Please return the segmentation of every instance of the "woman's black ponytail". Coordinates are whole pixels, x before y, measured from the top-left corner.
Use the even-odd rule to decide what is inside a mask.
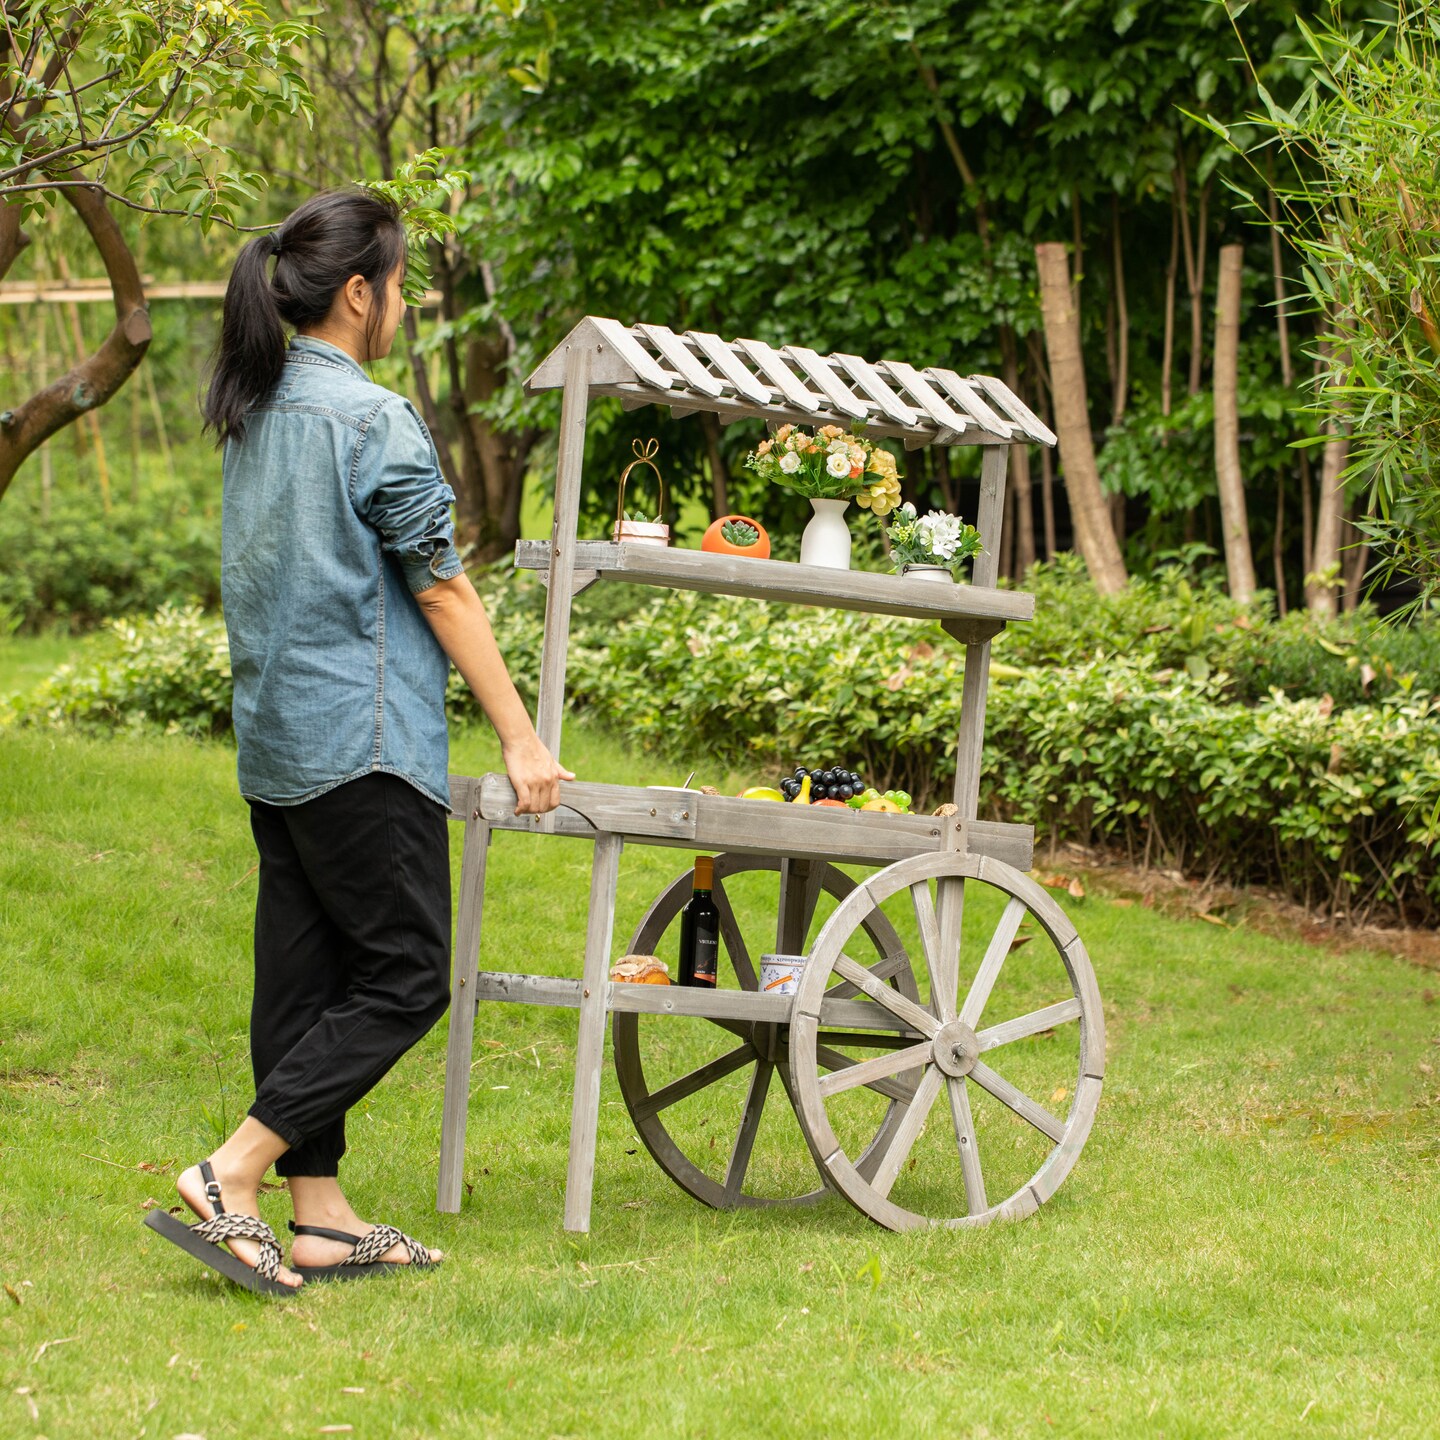
[[[202,410],[206,428],[214,430],[218,441],[243,439],[246,420],[253,408],[264,400],[280,377],[286,350],[286,328],[316,323],[328,314],[337,291],[355,274],[364,278],[377,296],[383,295],[384,283],[406,259],[405,234],[397,205],[365,190],[323,193],[305,202],[274,232],[250,240],[238,255],[224,298],[221,333]],[[276,258],[273,277],[267,272],[272,255]]]

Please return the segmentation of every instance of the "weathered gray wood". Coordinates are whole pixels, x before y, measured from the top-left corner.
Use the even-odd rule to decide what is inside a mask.
[[[926,1040],[916,1045],[886,1053],[864,1062],[856,1062],[817,1081],[818,1089],[822,1097],[828,1098],[849,1089],[869,1084],[873,1080],[887,1079],[908,1070],[918,1068],[930,1062],[933,1052],[932,1042]]]
[[[782,357],[797,363],[804,368],[810,381],[839,413],[853,419],[866,419],[872,407],[855,395],[840,378],[829,360],[808,347],[788,345],[781,353]]]
[[[568,355],[576,348],[586,348],[591,355],[590,388],[624,382],[635,383],[634,370],[610,346],[593,318],[587,317],[579,321],[524,382],[524,391],[528,396],[560,388],[565,384]]]
[[[936,443],[948,444],[963,443],[967,432],[980,428],[968,417],[955,409],[944,395],[929,382],[919,370],[905,363],[891,360],[883,362],[878,368],[899,383],[908,398],[920,408],[936,428]]]
[[[973,1028],[977,1026],[1020,925],[1028,912],[1023,900],[1011,897],[992,936],[959,1015],[961,1021]]]
[[[932,1063],[926,1070],[917,1087],[915,1095],[896,1134],[875,1168],[871,1186],[880,1197],[888,1196],[923,1127],[936,1098],[945,1080],[943,1072]]]
[[[545,976],[493,971],[479,971],[474,982],[476,1000],[559,1008],[579,1009],[584,982],[570,977]]]
[[[974,823],[978,812],[990,654],[990,643],[967,645],[962,685],[961,718],[958,738],[953,800],[961,819]],[[971,849],[978,849],[975,824],[970,825]]]
[[[740,1124],[727,1166],[723,1186],[726,1205],[734,1205],[743,1191],[744,1183],[774,1069],[773,1062],[762,1059],[757,1063],[749,1086]]]
[[[989,1067],[985,1062],[976,1060],[969,1077],[1006,1106],[1057,1144],[1064,1138],[1065,1124]]]
[[[968,1213],[972,1216],[981,1215],[987,1207],[984,1183],[978,1152],[977,1140],[964,1077],[947,1077],[947,1088],[966,1197]]]
[[[885,417],[898,424],[913,429],[921,425],[922,415],[904,402],[875,367],[861,357],[849,354],[836,353],[831,358],[879,408]]]
[[[569,1160],[565,1200],[565,1230],[574,1233],[589,1232],[597,1138],[610,957],[619,861],[624,842],[618,836],[603,834],[595,839],[576,1052]]]
[[[780,873],[780,889],[776,933],[776,954],[803,954],[806,949],[806,940],[817,903],[826,866],[806,858],[782,859]]]
[[[554,834],[590,839],[602,828],[641,843],[759,855],[786,854],[861,864],[884,864],[943,847],[943,822],[933,817],[882,814],[693,794],[676,799],[675,792],[576,781],[561,783],[562,807],[553,814]],[[968,829],[970,853],[989,855],[1019,869],[1029,869],[1033,855],[1033,827],[1001,822],[974,822]],[[484,818],[496,829],[535,832],[539,817],[514,815],[514,792],[507,777],[493,772],[481,779],[479,804]],[[591,812],[604,819],[601,827],[591,822]]]
[[[565,698],[565,680],[575,569],[575,551],[592,352],[589,347],[574,347],[566,356],[566,378],[558,440],[555,508],[549,552],[555,563],[547,594],[537,710],[537,734],[553,756],[559,757]]]
[[[828,412],[829,407],[824,396],[808,390],[785,362],[782,356],[765,342],[741,338],[733,342],[750,360],[787,401],[799,407],[810,416],[818,417],[821,412]]]
[[[714,876],[712,898],[716,906],[719,918],[720,938],[741,988],[748,991],[758,991],[759,987],[757,972],[723,882],[723,877]]]
[[[675,378],[660,365],[631,334],[627,328],[616,321],[600,317],[589,317],[604,340],[621,359],[634,371],[636,378],[645,384],[660,390],[671,390]]]
[[[637,327],[655,346],[660,355],[673,367],[688,387],[712,398],[722,395],[724,387],[695,357],[675,333],[665,326],[643,324]]]
[[[977,1031],[977,1037],[982,1053],[1043,1032],[1081,1016],[1082,1008],[1080,1000],[1073,998],[1043,1008],[1020,1017]]]
[[[612,984],[609,993],[609,1008],[616,1013],[686,1016],[709,1019],[729,1019],[755,1022],[794,1023],[793,995],[771,995],[734,990],[709,990],[671,985]],[[909,1023],[890,1009],[861,1000],[823,1001],[820,1018],[827,1028],[886,1031],[911,1034]]]
[[[449,806],[448,819],[458,822],[470,821],[477,802],[477,782],[473,776],[449,775],[448,780]]]
[[[443,1213],[458,1213],[461,1202],[471,1060],[476,1009],[474,1004],[490,827],[473,813],[465,822],[453,964],[451,1001],[448,1030],[437,1197],[437,1208]]]
[[[969,377],[970,383],[980,389],[1004,416],[1018,424],[1031,441],[1053,448],[1057,443],[1057,437],[1024,403],[1003,381],[996,377],[976,374]]]
[[[952,370],[940,367],[931,367],[925,372],[926,378],[938,386],[952,403],[988,431],[1008,441],[1013,439],[1018,427],[1005,420],[994,411],[972,384],[962,378]]]
[[[885,1097],[908,1105],[914,1096],[914,1086],[899,1080],[885,1077],[875,1078],[863,1082],[866,1087]],[[818,1064],[833,1072],[846,1071],[861,1063],[828,1045],[821,1043],[816,1045],[816,1057]]]
[[[1009,452],[1009,446],[986,446],[982,452],[980,497],[976,522],[985,549],[973,560],[972,577],[975,587],[994,587],[998,578],[999,557],[1003,543],[1003,527],[1006,475]]]
[[[951,1018],[955,1002],[956,980],[949,972],[951,967],[943,960],[945,953],[935,907],[930,894],[928,881],[921,881],[910,887],[912,903],[921,939],[930,985],[930,1008],[937,1018],[944,1020]]]
[[[636,1108],[634,1113],[637,1120],[645,1119],[705,1088],[755,1060],[754,1047],[747,1044],[738,1047],[700,1066],[654,1092]]]
[[[1093,1076],[1083,1076],[1079,1081],[1070,1114],[1067,1118],[1065,1134],[1031,1183],[1031,1189],[1040,1204],[1050,1198],[1071,1170],[1090,1133],[1101,1093],[1101,1081]]]
[[[928,1011],[874,977],[867,969],[846,955],[840,954],[833,962],[834,972],[846,979],[890,1012],[903,1024],[930,1038],[939,1030],[939,1023]],[[817,1013],[823,1022],[830,1025],[844,1023],[838,1013],[822,1003],[817,1011],[802,1011],[798,1013]]]
[[[807,565],[626,542],[582,541],[574,547],[572,567],[599,572],[600,578],[713,594],[729,594],[772,602],[900,615],[918,619],[969,622],[969,634],[988,639],[1009,622],[1033,618],[1035,597],[1025,592],[996,590],[979,584],[943,586],[901,576]],[[546,572],[552,569],[551,547],[540,541],[522,540],[516,544],[516,567]]]
[[[696,330],[688,332],[685,338],[694,342],[697,348],[708,358],[730,383],[739,398],[767,406],[771,403],[775,392],[755,377],[739,359],[733,346],[710,332]]]

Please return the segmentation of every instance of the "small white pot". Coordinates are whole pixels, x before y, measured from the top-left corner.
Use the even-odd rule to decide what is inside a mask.
[[[844,499],[810,499],[814,515],[803,532],[800,559],[802,564],[846,570],[850,569],[851,536],[844,517],[849,501]]]
[[[909,564],[901,566],[902,577],[951,584],[955,583],[950,570],[946,566],[926,564]]]

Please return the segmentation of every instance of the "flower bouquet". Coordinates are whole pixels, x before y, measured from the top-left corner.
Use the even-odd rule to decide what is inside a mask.
[[[858,497],[860,505],[883,517],[899,503],[899,477],[894,456],[874,442],[834,425],[823,426],[812,434],[787,423],[748,456],[745,465],[766,481],[782,485],[809,499],[815,513],[802,538],[801,563],[849,569],[850,537],[843,513],[850,499]]]
[[[982,552],[981,537],[976,528],[947,513],[932,511],[920,518],[913,504],[907,502],[898,508],[886,532],[890,546],[893,571],[903,575],[908,573],[918,578],[958,580],[963,562]]]

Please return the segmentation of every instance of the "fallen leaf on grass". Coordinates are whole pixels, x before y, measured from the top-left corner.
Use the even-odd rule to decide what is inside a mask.
[[[1233,928],[1230,924],[1220,917],[1205,912],[1195,911],[1195,918],[1220,927],[1228,929]]]
[[[1085,898],[1086,892],[1081,882],[1077,879],[1072,879],[1066,888],[1071,897],[1078,900]]]
[[[1009,948],[1011,952],[1030,942],[1034,937],[1031,935],[1017,935],[1011,942]]]
[[[1056,1088],[1052,1093],[1050,1097],[1050,1102],[1058,1104],[1067,1098],[1069,1091],[1067,1087],[1062,1085]]]
[[[163,1207],[163,1202],[153,1197],[147,1197],[141,1204],[142,1211],[148,1211],[152,1209]]]
[[[1433,1067],[1424,1061],[1418,1063],[1417,1067],[1421,1074],[1430,1075],[1434,1073]]]
[[[353,1425],[347,1423],[343,1424],[328,1425],[320,1427],[317,1433],[324,1434],[330,1434],[353,1433]]]
[[[38,1362],[48,1349],[68,1343],[72,1343],[79,1337],[63,1337],[43,1342],[39,1347],[32,1363]]]
[[[1122,908],[1129,908],[1133,906],[1135,902],[1131,899],[1122,897],[1113,897],[1110,904]]]
[[[27,1386],[17,1387],[14,1393],[24,1398],[28,1407],[32,1421],[39,1423],[39,1410],[31,1392],[31,1388]]]
[[[342,1387],[341,1394],[365,1394],[364,1387]]]
[[[23,1298],[16,1287],[6,1281],[4,1288],[6,1292],[17,1306],[23,1305]]]

